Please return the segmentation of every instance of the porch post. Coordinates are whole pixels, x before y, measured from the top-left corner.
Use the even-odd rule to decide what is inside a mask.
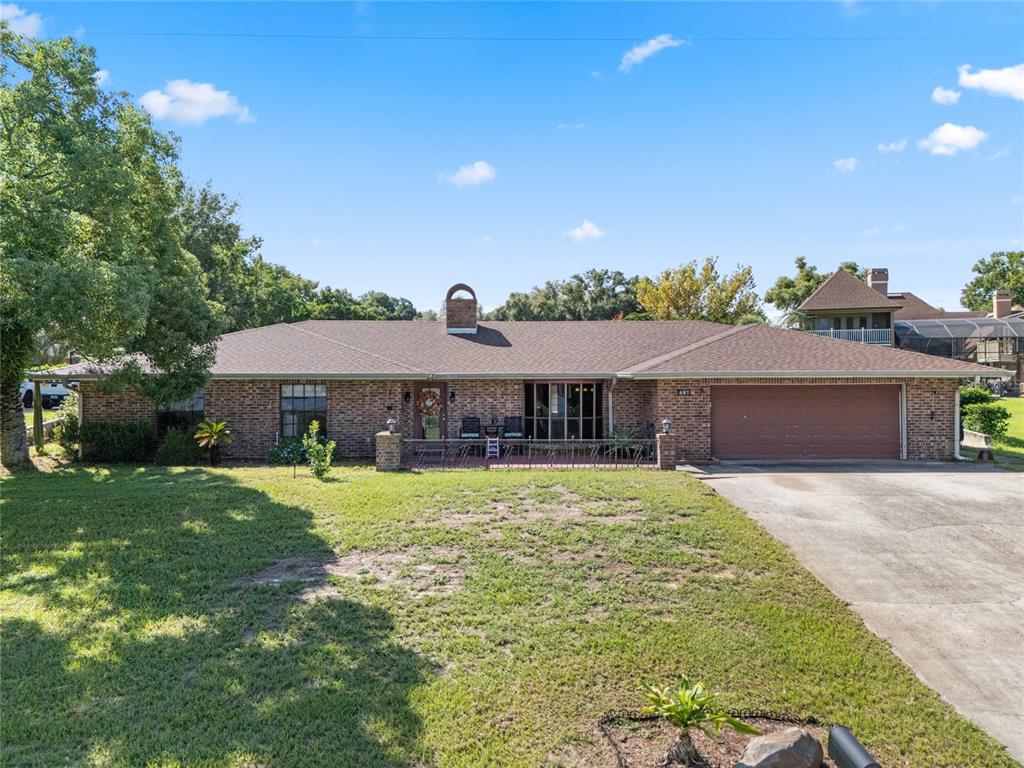
[[[44,443],[43,412],[41,396],[41,383],[37,380],[33,382],[33,440],[35,448],[37,454],[42,454]]]
[[[375,467],[377,471],[398,471],[401,467],[401,433],[394,433],[387,431],[381,431],[375,435]]]
[[[678,445],[677,434],[670,432],[660,432],[656,434],[656,450],[657,468],[660,470],[674,470],[676,465],[678,453]]]

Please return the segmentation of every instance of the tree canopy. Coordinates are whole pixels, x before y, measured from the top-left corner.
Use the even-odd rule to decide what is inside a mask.
[[[976,275],[964,288],[961,294],[961,302],[967,309],[978,311],[991,311],[993,295],[997,289],[1009,289],[1011,296],[1011,300],[1014,305],[1024,305],[1024,251],[993,252],[989,257],[980,259],[972,268],[972,272]]]
[[[808,264],[805,257],[801,256],[795,259],[796,274],[792,276],[780,276],[764,296],[764,300],[783,313],[783,323],[790,325],[797,325],[799,320],[796,310],[832,273],[820,273],[816,267]],[[839,264],[838,268],[846,271],[862,280],[866,280],[867,270],[855,262],[846,261]]]
[[[582,274],[575,274],[563,281],[549,281],[527,293],[518,292],[510,294],[506,302],[489,313],[487,318],[497,320],[605,320],[635,312],[639,309],[635,290],[639,277],[627,277],[620,271],[592,269]]]
[[[6,466],[28,461],[18,388],[41,334],[66,349],[76,348],[96,359],[141,359],[154,374],[138,382],[145,393],[162,403],[189,395],[205,380],[221,325],[217,307],[207,300],[207,286],[199,261],[182,246],[182,223],[177,214],[181,186],[174,141],[153,129],[148,117],[119,95],[105,92],[97,86],[94,51],[70,38],[51,41],[27,40],[0,24],[0,216],[0,247],[3,353],[0,369],[0,458]],[[123,366],[125,379],[139,372],[137,363]]]
[[[655,320],[691,320],[698,319],[727,324],[734,324],[741,320],[748,324],[754,315],[764,317],[760,298],[756,292],[751,266],[738,266],[734,273],[720,275],[717,268],[718,257],[707,257],[702,264],[694,261],[673,270],[666,270],[655,279],[643,278],[638,282],[636,289],[638,301],[645,312]]]

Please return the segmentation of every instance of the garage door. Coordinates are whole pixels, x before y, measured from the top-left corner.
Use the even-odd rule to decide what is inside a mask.
[[[711,432],[713,457],[723,459],[895,459],[900,458],[900,406],[898,385],[755,386],[712,386]]]

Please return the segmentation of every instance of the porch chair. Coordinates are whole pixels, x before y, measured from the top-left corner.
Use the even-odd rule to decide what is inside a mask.
[[[503,437],[508,439],[523,438],[524,434],[523,429],[522,418],[518,416],[508,416],[504,418]]]
[[[462,425],[460,433],[460,439],[477,439],[481,437],[480,419],[477,417],[464,417],[462,420]]]

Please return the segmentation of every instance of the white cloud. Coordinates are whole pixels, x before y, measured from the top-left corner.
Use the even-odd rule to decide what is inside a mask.
[[[486,161],[479,160],[471,164],[463,166],[451,174],[441,174],[441,180],[458,187],[467,186],[475,186],[493,180],[496,175],[496,169]]]
[[[1024,63],[1001,69],[981,69],[975,72],[971,73],[972,65],[965,65],[958,67],[959,78],[958,82],[962,87],[983,90],[995,95],[1008,96],[1017,100],[1024,100]]]
[[[104,69],[98,69],[94,75],[94,79],[97,85],[103,85],[107,83],[110,78],[110,74],[108,70]]]
[[[658,52],[667,48],[672,48],[690,44],[686,41],[674,39],[671,34],[662,34],[630,49],[623,56],[619,68],[621,72],[628,72],[636,65],[641,63]]]
[[[853,172],[857,167],[859,163],[858,159],[853,157],[843,158],[835,160],[833,164],[836,169],[843,173]]]
[[[877,146],[879,152],[884,153],[891,153],[902,152],[907,147],[908,141],[905,137],[900,140],[888,143],[879,143]]]
[[[934,103],[944,105],[952,105],[957,103],[960,98],[960,92],[949,89],[945,89],[938,85],[932,92],[931,99]]]
[[[574,131],[581,130],[586,126],[586,122],[580,122],[576,123],[561,123],[557,125],[558,130],[567,131],[565,130]]]
[[[950,123],[946,123],[933,130],[929,136],[916,142],[919,148],[928,150],[932,155],[951,156],[956,154],[960,151],[972,149],[987,139],[987,134],[983,131],[972,126],[962,126]]]
[[[867,238],[876,237],[881,234],[881,229],[878,227],[872,227],[867,229],[862,232],[862,237]]]
[[[15,4],[0,3],[0,20],[6,21],[14,33],[30,37],[39,37],[43,30],[43,22],[41,16],[37,13],[29,13]]]
[[[606,233],[602,230],[590,220],[585,219],[579,227],[569,230],[565,233],[567,238],[575,242],[584,242],[590,240],[602,239]]]
[[[149,90],[140,99],[140,103],[145,110],[158,119],[168,119],[185,125],[200,125],[210,118],[229,116],[235,116],[237,123],[255,122],[248,107],[241,105],[236,97],[226,90],[218,90],[212,83],[196,83],[186,79],[170,80],[164,90]]]

